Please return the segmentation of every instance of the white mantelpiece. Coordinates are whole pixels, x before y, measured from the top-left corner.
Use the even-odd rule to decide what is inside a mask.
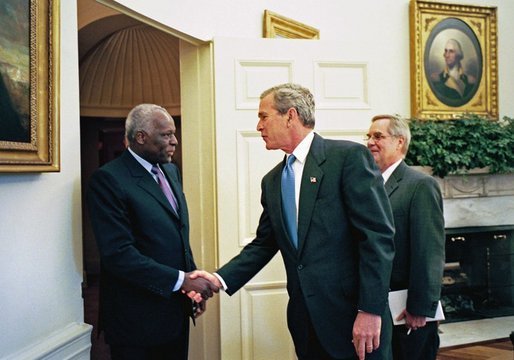
[[[492,226],[507,225],[514,225],[514,196],[493,196],[495,197],[471,198],[449,199],[444,199],[444,206],[445,228]]]
[[[445,228],[514,225],[514,173],[502,174],[488,174],[481,171],[473,171],[464,175],[452,175],[441,178],[435,177],[440,185],[444,200]],[[418,168],[419,171],[427,172],[427,168]]]

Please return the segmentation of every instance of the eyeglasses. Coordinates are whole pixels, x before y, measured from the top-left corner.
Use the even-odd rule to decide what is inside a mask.
[[[394,135],[383,135],[383,134],[379,132],[376,132],[372,134],[366,134],[365,138],[363,140],[367,142],[371,140],[372,139],[376,142],[378,142],[386,138],[391,137],[397,137]]]

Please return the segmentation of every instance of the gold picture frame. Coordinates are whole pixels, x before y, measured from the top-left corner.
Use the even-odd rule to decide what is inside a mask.
[[[299,39],[319,39],[319,30],[313,27],[306,25],[265,9],[264,13],[263,36],[265,38],[276,38]]]
[[[410,12],[411,86],[411,116],[420,119],[451,119],[465,113],[474,113],[492,119],[498,119],[497,74],[497,16],[496,7],[473,6],[415,0],[411,0]]]
[[[59,91],[60,67],[59,0],[10,0],[16,6],[10,6],[17,16],[0,12],[0,20],[8,29],[0,40],[0,49],[3,55],[0,65],[0,98],[2,110],[0,114],[0,172],[60,172],[59,135]],[[16,26],[9,27],[11,17],[16,22]]]

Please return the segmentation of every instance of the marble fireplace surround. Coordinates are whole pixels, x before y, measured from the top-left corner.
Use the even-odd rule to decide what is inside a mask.
[[[436,178],[440,185],[444,198],[445,228],[514,225],[514,173],[504,174],[484,174],[472,174],[457,176],[448,176],[442,179]]]
[[[457,176],[448,176],[442,179],[435,177],[440,184],[443,195],[445,224],[446,229],[469,227],[514,226],[514,174],[489,174],[479,171]],[[514,331],[514,316],[441,324],[440,329],[441,347],[445,347],[477,342],[508,337],[510,332]]]

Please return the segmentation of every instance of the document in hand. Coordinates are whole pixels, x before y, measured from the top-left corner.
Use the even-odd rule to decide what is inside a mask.
[[[400,320],[396,320],[397,318],[406,307],[408,291],[406,288],[405,290],[391,291],[388,297],[390,309],[393,320],[394,325],[405,324],[405,319]],[[434,318],[426,318],[427,322],[434,321],[444,320],[445,318],[444,313],[442,307],[441,301],[439,301],[438,304],[435,316]]]

